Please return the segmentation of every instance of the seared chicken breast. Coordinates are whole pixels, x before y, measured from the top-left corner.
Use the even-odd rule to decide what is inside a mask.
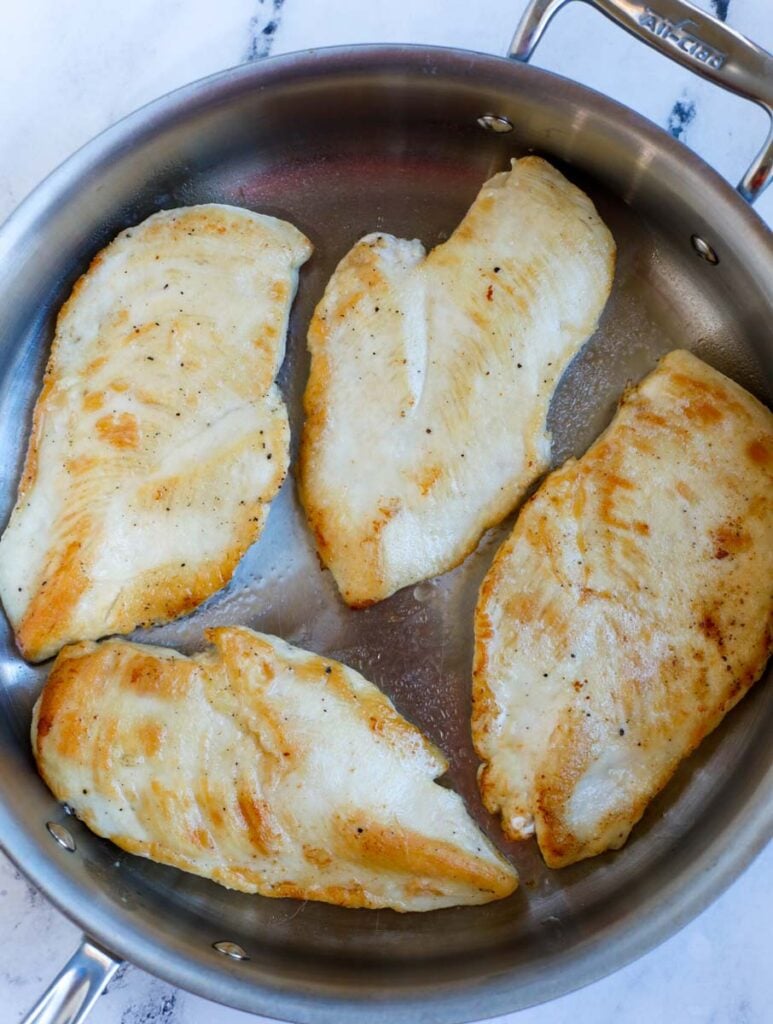
[[[207,205],[162,212],[123,232],[94,259],[59,314],[51,355],[34,413],[32,432],[16,504],[0,544],[0,596],[24,657],[34,661],[50,657],[66,642],[120,632],[187,613],[228,582],[241,555],[261,532],[270,502],[287,472],[290,434],[284,404],[273,380],[284,356],[285,334],[299,268],[312,252],[309,241],[290,224],[229,206]]]
[[[548,866],[560,867],[620,846],[679,764],[740,700],[763,671],[770,651],[773,565],[773,416],[754,397],[688,352],[675,351],[635,389],[628,391],[612,424],[584,456],[553,473],[524,508],[482,585],[475,620],[473,737],[483,765],[479,778],[484,801],[512,838],[535,835]]]
[[[312,366],[305,397],[306,418],[300,459],[300,495],[323,562],[333,573],[345,602],[366,607],[407,585],[452,569],[475,547],[483,532],[506,516],[549,463],[550,440],[545,423],[551,398],[564,369],[595,328],[612,286],[615,242],[587,197],[542,159],[527,156],[487,182],[452,237],[427,255],[422,244],[379,233],[366,236],[341,260],[315,312],[308,335]]]
[[[233,889],[269,896],[319,900],[344,906],[420,911],[460,904],[478,904],[506,896],[516,888],[517,875],[470,820],[459,796],[432,781],[446,770],[444,755],[411,726],[376,687],[348,667],[239,626],[209,630],[212,649],[190,658],[169,650],[116,640],[67,646],[59,655],[33,714],[32,742],[40,773],[57,798],[67,802],[92,830],[130,852],[201,875]]]

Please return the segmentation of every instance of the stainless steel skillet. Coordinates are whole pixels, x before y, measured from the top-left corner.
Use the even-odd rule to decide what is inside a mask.
[[[357,237],[378,228],[435,244],[452,230],[485,178],[531,148],[555,161],[592,195],[620,245],[616,287],[599,332],[565,375],[551,411],[555,462],[584,449],[607,420],[626,381],[640,377],[668,349],[686,344],[762,397],[770,398],[773,241],[748,205],[770,177],[771,140],[736,193],[707,166],[654,126],[600,95],[522,63],[562,0],[532,4],[514,41],[513,61],[448,49],[361,47],[297,54],[236,69],[180,90],[128,118],[80,151],[33,193],[0,232],[0,457],[2,514],[9,512],[56,309],[93,253],[122,228],[159,208],[208,200],[238,203],[291,219],[318,247],[303,276],[281,379],[298,432],[299,398],[306,372],[305,326],[331,269]],[[479,805],[468,725],[472,605],[478,583],[509,524],[485,539],[478,552],[456,571],[358,614],[344,610],[316,561],[290,483],[273,509],[268,529],[227,590],[190,618],[142,636],[190,650],[200,646],[203,625],[240,621],[344,659],[374,680],[451,756],[450,782],[464,794],[474,815],[517,864],[524,885],[510,900],[483,907],[404,916],[248,897],[124,854],[93,836],[53,800],[35,773],[27,737],[30,708],[45,673],[20,661],[6,625],[0,623],[0,836],[7,851],[32,880],[90,936],[31,1019],[78,1021],[121,957],[208,998],[288,1020],[325,1022],[462,1021],[497,1014],[556,996],[613,970],[656,944],[696,914],[742,870],[770,834],[770,693],[761,682],[678,774],[621,851],[559,872],[547,871],[531,844],[506,844]],[[658,0],[655,10],[624,0],[596,0],[596,6],[679,61],[772,109],[773,60],[698,10],[676,0]]]

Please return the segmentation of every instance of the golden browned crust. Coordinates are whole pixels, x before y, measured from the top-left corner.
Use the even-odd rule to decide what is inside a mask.
[[[654,796],[665,786],[679,764],[722,719],[762,673],[771,650],[771,577],[773,573],[773,417],[752,395],[686,352],[674,352],[638,387],[627,391],[614,422],[584,457],[553,473],[523,509],[510,537],[500,549],[482,585],[476,610],[472,724],[475,747],[483,761],[478,780],[486,808],[502,815],[503,828],[513,838],[524,838],[534,830],[548,866],[559,867],[622,845]]]
[[[447,768],[442,754],[396,711],[383,694],[345,666],[240,627],[222,627],[207,633],[215,648],[193,658],[121,641],[77,644],[60,652],[33,715],[32,742],[40,773],[59,800],[66,800],[91,829],[128,851],[207,877],[230,888],[267,895],[323,900],[344,906],[424,910],[461,903],[481,903],[510,894],[518,877],[473,825],[458,797],[432,781]]]
[[[0,546],[0,593],[24,657],[41,661],[69,642],[165,621],[190,611],[228,582],[241,556],[260,533],[271,501],[284,479],[289,463],[289,428],[283,403],[272,382],[281,358],[285,325],[298,266],[309,255],[310,245],[292,226],[229,207],[207,206],[163,213],[124,233],[94,259],[60,311],[44,382],[34,410],[32,430],[16,505]],[[206,519],[209,534],[203,542],[192,543]],[[247,301],[250,274],[255,294]]]
[[[549,445],[545,424],[551,396],[564,368],[594,329],[612,284],[615,244],[587,197],[541,159],[529,156],[486,183],[453,236],[426,256],[415,245],[379,233],[365,237],[341,260],[313,316],[308,333],[311,368],[304,399],[305,419],[298,470],[299,495],[323,565],[331,570],[344,600],[352,607],[365,608],[407,585],[456,567],[475,548],[483,532],[503,519],[547,465]]]

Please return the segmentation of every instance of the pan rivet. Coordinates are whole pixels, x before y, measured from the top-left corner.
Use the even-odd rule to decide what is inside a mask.
[[[713,265],[719,264],[719,258],[715,251],[704,239],[697,235],[691,235],[691,243],[695,251],[701,258]]]
[[[507,133],[513,131],[513,124],[507,117],[486,113],[477,119],[477,124],[485,130],[497,133]]]
[[[250,960],[249,956],[240,945],[230,941],[218,941],[213,943],[213,948],[223,955],[235,960]]]
[[[67,828],[57,823],[49,821],[46,825],[47,830],[59,845],[70,852],[76,851],[76,843],[73,837]]]

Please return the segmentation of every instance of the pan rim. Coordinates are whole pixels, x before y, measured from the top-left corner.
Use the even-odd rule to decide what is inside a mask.
[[[126,114],[82,144],[44,176],[22,199],[0,225],[0,257],[32,217],[49,192],[80,180],[82,167],[101,149],[104,155],[135,127],[151,128],[151,118],[159,123],[201,96],[207,88],[225,88],[239,84],[244,79],[267,77],[273,72],[304,60],[329,64],[336,60],[349,62],[352,55],[387,61],[406,59],[418,64],[423,54],[432,59],[442,56],[455,60],[465,57],[507,68],[526,79],[554,81],[580,98],[591,97],[594,103],[630,124],[689,169],[711,176],[710,184],[724,193],[723,198],[731,202],[735,210],[759,236],[759,240],[773,251],[773,233],[755,210],[717,170],[694,151],[646,117],[604,93],[555,72],[499,55],[454,47],[417,44],[360,43],[312,48],[270,56],[253,62],[238,64],[192,81],[150,100]]]
[[[368,998],[349,999],[346,1005],[319,992],[238,980],[238,966],[213,961],[205,948],[198,959],[182,951],[180,943],[156,938],[129,917],[118,918],[119,909],[102,894],[84,910],[83,888],[66,869],[65,852],[52,850],[41,835],[38,839],[17,824],[5,779],[0,784],[0,830],[2,846],[12,861],[66,916],[108,949],[181,988],[244,1010],[292,1017],[296,1021],[421,1021],[431,999],[433,1021],[477,1020],[483,999],[487,1016],[507,1012],[561,996],[618,970],[670,937],[717,898],[743,871],[766,844],[773,822],[763,800],[764,782],[773,779],[773,766],[743,809],[742,821],[730,832],[719,835],[697,868],[692,867],[687,886],[682,874],[632,928],[616,921],[588,950],[573,953],[574,960],[545,979],[520,990],[508,982],[508,972],[479,983],[448,984],[441,990],[379,1004]],[[14,246],[41,222],[54,201],[83,186],[86,171],[117,151],[134,134],[161,131],[188,109],[247,87],[269,86],[289,69],[308,65],[309,71],[354,70],[361,62],[419,69],[428,61],[447,62],[449,72],[462,59],[505,67],[527,87],[557,81],[572,96],[611,117],[621,129],[628,125],[691,173],[700,174],[725,203],[739,225],[769,256],[773,255],[773,236],[759,216],[709,164],[653,123],[613,99],[562,76],[497,56],[449,47],[362,44],[293,52],[221,71],[181,87],[138,108],[82,146],[37,185],[0,228],[0,261],[8,258]],[[116,939],[115,920],[122,930]]]

